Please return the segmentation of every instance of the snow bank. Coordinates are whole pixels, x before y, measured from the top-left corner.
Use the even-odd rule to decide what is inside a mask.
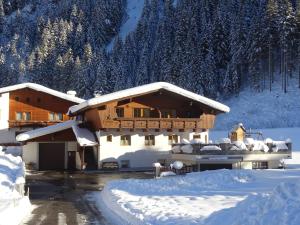
[[[264,170],[260,171],[250,170],[227,170],[209,171],[197,173],[192,173],[185,176],[176,176],[157,179],[145,180],[140,180],[132,179],[109,182],[102,192],[93,193],[90,197],[96,201],[97,205],[106,217],[114,224],[147,224],[156,225],[165,224],[180,225],[184,224],[195,225],[271,225],[275,224],[286,225],[296,225],[300,224],[300,170]]]
[[[0,217],[1,219],[0,224],[3,225],[15,224],[19,224],[24,217],[28,214],[31,208],[30,203],[28,197],[24,196],[25,172],[25,166],[20,156],[16,157],[10,154],[5,154],[4,152],[0,152]]]
[[[207,221],[207,225],[217,224],[220,220],[220,218],[226,218],[226,220],[222,220],[222,225],[238,225],[243,224],[248,225],[264,225],[268,224],[293,225],[300,225],[300,191],[300,186],[299,182],[280,183],[271,193],[266,193],[255,195],[251,195],[235,207],[231,209],[227,209],[223,212],[213,216]]]
[[[212,198],[214,202],[223,198],[220,196],[208,196],[204,198],[200,197],[200,193],[206,190],[216,190],[224,187],[228,187],[244,185],[254,179],[252,175],[248,171],[235,170],[237,171],[222,170],[218,171],[210,171],[187,174],[186,176],[175,176],[158,179],[144,180],[133,179],[114,181],[107,184],[99,196],[93,196],[94,200],[98,198],[98,206],[104,214],[108,216],[110,221],[114,224],[143,224],[195,224],[199,223],[199,218],[198,213],[207,213],[215,210],[219,207],[230,207],[234,204],[231,202],[223,202],[222,206],[212,204],[210,210],[204,212],[198,207],[207,203],[207,198]],[[232,199],[241,199],[241,196],[233,196]]]

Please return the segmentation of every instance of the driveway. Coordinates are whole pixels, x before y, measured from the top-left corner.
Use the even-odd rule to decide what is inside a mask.
[[[62,225],[66,224],[75,225],[94,224],[96,225],[109,224],[98,209],[93,202],[87,200],[84,196],[91,191],[101,191],[105,184],[109,181],[117,179],[139,178],[142,179],[153,178],[152,174],[140,172],[105,173],[79,173],[57,172],[35,172],[26,176],[26,181],[29,188],[29,194],[31,202],[34,208],[31,214],[23,221],[22,225]]]

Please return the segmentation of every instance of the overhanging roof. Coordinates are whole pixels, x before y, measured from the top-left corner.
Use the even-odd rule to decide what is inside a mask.
[[[20,142],[25,142],[39,137],[58,132],[72,128],[78,143],[81,146],[94,146],[98,145],[96,138],[92,132],[86,128],[80,128],[78,122],[74,120],[71,120],[64,122],[54,125],[38,129],[33,130],[17,135],[16,140]]]
[[[42,128],[36,129],[26,132],[20,134],[16,136],[16,140],[20,142],[24,142],[32,139],[50,134],[65,130],[71,128],[72,128],[73,125],[77,125],[77,122],[74,120],[71,120],[64,122],[54,125]]]
[[[124,99],[138,96],[151,93],[158,91],[162,89],[178,94],[213,108],[222,112],[229,112],[230,108],[227,106],[218,102],[200,95],[194,93],[174,85],[169,83],[163,82],[158,82],[144,85],[119,91],[90,99],[83,102],[78,105],[73,106],[69,108],[69,115],[73,115],[77,112],[82,111],[87,108],[103,104],[111,101]]]
[[[27,88],[38,91],[46,93],[57,97],[63,99],[76,103],[81,103],[85,101],[85,100],[65,93],[54,90],[38,84],[32,83],[22,83],[20,84],[14,85],[1,88],[0,89],[0,93],[5,93],[13,91],[22,89]]]

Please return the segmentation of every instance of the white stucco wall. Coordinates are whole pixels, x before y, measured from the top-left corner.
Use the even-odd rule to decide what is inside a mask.
[[[9,112],[9,93],[2,93],[4,94],[0,94],[0,130],[8,128]]]
[[[35,164],[35,169],[40,169],[38,168],[39,162],[39,158],[38,143],[36,142],[30,142],[23,146],[22,156],[23,160],[26,163],[24,164],[33,163]]]
[[[192,140],[194,134],[200,134],[203,141],[205,140],[205,135],[208,135],[207,132],[195,133],[191,131],[181,132],[150,132],[133,132],[127,131],[117,132],[107,130],[109,131],[101,131],[97,132],[97,136],[100,144],[99,149],[98,160],[99,158],[99,164],[106,161],[118,161],[119,165],[121,165],[121,160],[130,160],[130,167],[134,168],[141,167],[151,167],[153,162],[156,162],[161,159],[164,160],[170,160],[170,156],[169,152],[171,149],[171,145],[168,144],[168,136],[172,134],[179,136],[179,141],[183,143],[184,139],[188,141]],[[120,146],[120,135],[131,135],[131,146]],[[155,135],[155,146],[145,146],[145,135]],[[112,142],[107,142],[107,135],[113,135]]]

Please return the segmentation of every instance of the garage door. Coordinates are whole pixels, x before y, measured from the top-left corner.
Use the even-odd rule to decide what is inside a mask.
[[[64,169],[65,159],[65,144],[63,143],[40,143],[39,146],[39,170],[62,170]]]
[[[225,169],[232,169],[232,164],[200,164],[200,169],[201,171],[210,170]]]

